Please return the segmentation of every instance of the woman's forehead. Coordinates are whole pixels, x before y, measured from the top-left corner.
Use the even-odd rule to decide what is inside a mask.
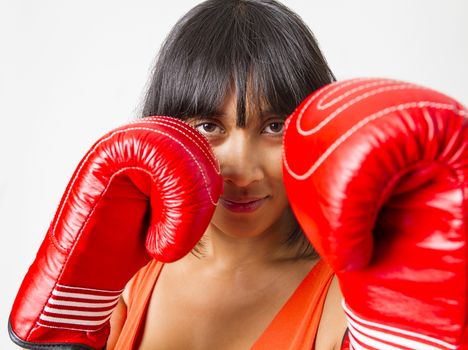
[[[222,104],[217,109],[214,116],[221,118],[232,117],[236,117],[236,123],[238,126],[249,123],[257,123],[273,116],[281,118],[280,111],[275,110],[273,106],[269,103],[265,97],[257,95],[253,93],[247,93],[242,97],[238,96],[237,92],[232,90],[227,92]],[[239,112],[239,108],[242,108],[242,103],[244,108],[243,114]]]

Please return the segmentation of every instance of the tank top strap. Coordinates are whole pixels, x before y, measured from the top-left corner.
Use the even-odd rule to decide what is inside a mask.
[[[139,342],[148,305],[155,284],[160,274],[162,268],[164,264],[155,260],[152,260],[137,272],[130,281],[128,286],[129,290],[129,295],[127,309],[127,317],[124,325],[114,350],[129,350],[134,348]]]
[[[255,343],[251,350],[283,349],[284,350],[310,350],[314,348],[315,341],[327,293],[333,278],[333,272],[330,266],[320,259],[314,266],[270,324]]]

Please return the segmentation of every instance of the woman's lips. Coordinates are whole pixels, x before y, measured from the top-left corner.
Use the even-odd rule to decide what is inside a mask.
[[[233,212],[240,213],[247,213],[255,211],[258,208],[265,202],[268,197],[269,196],[261,198],[255,199],[230,199],[220,198],[220,202],[224,207]]]

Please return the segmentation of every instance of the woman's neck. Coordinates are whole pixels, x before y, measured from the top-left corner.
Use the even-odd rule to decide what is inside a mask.
[[[201,243],[198,248],[200,252],[198,259],[205,264],[209,264],[212,268],[222,271],[241,269],[251,266],[269,265],[292,260],[297,259],[298,253],[297,245],[285,243],[288,237],[296,226],[296,222],[292,216],[288,216],[263,232],[251,237],[244,237],[234,236],[222,231],[215,225],[212,222],[204,235]]]

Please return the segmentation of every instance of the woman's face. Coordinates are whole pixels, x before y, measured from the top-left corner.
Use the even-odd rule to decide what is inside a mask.
[[[266,113],[262,115],[250,113],[247,105],[247,114],[245,127],[237,127],[236,96],[232,94],[226,98],[218,116],[195,118],[188,120],[198,131],[207,137],[219,162],[221,171],[224,181],[224,190],[211,223],[227,235],[239,237],[256,237],[272,230],[283,232],[292,228],[294,220],[289,207],[283,182],[281,157],[282,153],[282,137],[285,117]]]

